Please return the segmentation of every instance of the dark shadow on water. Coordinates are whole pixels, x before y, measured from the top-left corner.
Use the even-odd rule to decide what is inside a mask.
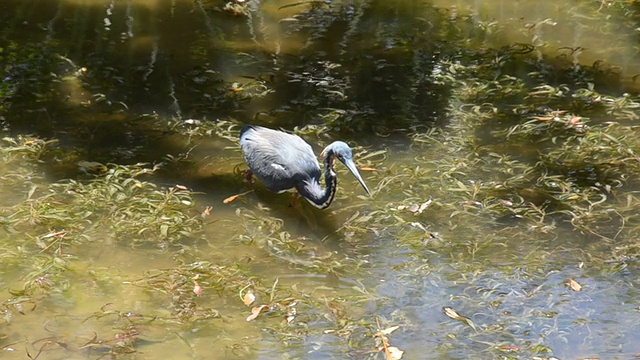
[[[244,201],[251,203],[255,203],[259,202],[268,207],[272,216],[279,219],[283,220],[284,224],[283,230],[295,235],[308,237],[319,241],[336,232],[341,226],[339,220],[331,209],[338,204],[333,204],[328,209],[321,210],[314,207],[301,197],[295,199],[293,191],[280,194],[275,194],[270,192],[258,184],[252,193],[246,195]]]

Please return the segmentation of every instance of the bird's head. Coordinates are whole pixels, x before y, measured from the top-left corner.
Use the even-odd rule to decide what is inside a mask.
[[[347,168],[358,181],[370,197],[370,192],[364,181],[358,171],[357,167],[354,162],[351,148],[345,143],[341,141],[335,141],[326,147],[321,154],[328,166],[333,167],[333,163],[335,159],[337,159],[344,164]]]

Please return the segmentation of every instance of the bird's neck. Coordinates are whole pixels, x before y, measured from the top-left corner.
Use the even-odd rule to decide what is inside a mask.
[[[335,196],[337,185],[337,177],[333,169],[333,156],[329,155],[324,157],[324,169],[325,187],[323,190],[317,181],[318,179],[312,179],[298,188],[299,193],[305,198],[314,206],[320,209],[325,209],[331,204]]]

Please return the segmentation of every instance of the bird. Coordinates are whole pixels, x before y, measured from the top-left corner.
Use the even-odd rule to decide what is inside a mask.
[[[325,188],[321,188],[320,181],[322,171],[311,146],[299,136],[261,126],[251,125],[245,125],[240,132],[240,146],[250,172],[248,176],[255,175],[264,185],[269,190],[276,193],[282,193],[293,188],[312,205],[320,209],[326,209],[332,202],[335,196],[337,184],[337,177],[333,167],[335,158],[343,163],[365,190],[368,196],[372,196],[370,191],[359,173],[354,162],[351,148],[345,143],[341,141],[336,141],[327,146],[321,153],[324,165],[324,172]]]

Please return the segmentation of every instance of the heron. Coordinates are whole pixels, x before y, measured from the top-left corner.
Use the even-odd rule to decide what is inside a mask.
[[[353,159],[351,148],[345,143],[341,141],[336,141],[327,146],[321,153],[324,165],[324,171],[325,189],[320,186],[321,169],[311,146],[299,136],[261,126],[247,125],[242,128],[240,135],[240,145],[246,162],[252,174],[256,176],[264,185],[269,190],[276,193],[281,193],[293,188],[312,205],[320,209],[326,209],[333,200],[336,192],[337,182],[337,177],[333,167],[335,158],[343,163],[361,185],[370,197],[370,192],[358,171]]]

